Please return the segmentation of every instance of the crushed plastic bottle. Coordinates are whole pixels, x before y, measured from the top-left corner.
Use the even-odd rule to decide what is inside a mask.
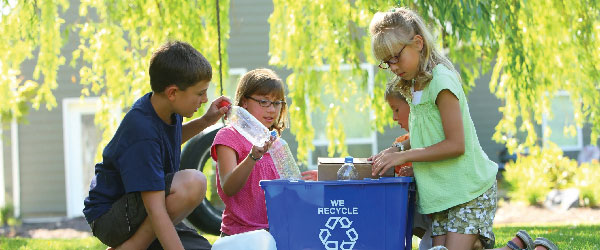
[[[243,136],[254,145],[262,147],[266,141],[270,140],[270,135],[269,131],[266,127],[244,108],[239,106],[231,106],[227,114],[227,124],[231,125]],[[219,107],[228,106],[231,104],[224,100],[219,103]]]
[[[278,136],[276,131],[271,131],[271,136],[277,138],[270,147],[269,152],[279,174],[281,179],[298,180],[302,177],[301,176],[298,166],[295,161],[288,144],[284,139]]]
[[[358,173],[353,163],[353,157],[349,156],[346,156],[344,162],[345,162],[340,168],[337,173],[337,179],[340,180],[357,180],[358,178]]]

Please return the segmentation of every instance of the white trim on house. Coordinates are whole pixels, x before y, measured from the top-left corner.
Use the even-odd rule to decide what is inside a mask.
[[[83,200],[87,195],[84,191],[82,179],[83,175],[83,167],[93,167],[91,166],[82,166],[82,149],[81,136],[82,132],[81,123],[81,119],[82,115],[91,114],[95,114],[98,109],[100,101],[98,97],[82,98],[77,97],[75,98],[67,98],[63,99],[63,130],[64,150],[65,172],[66,198],[67,218],[83,216],[82,210],[84,209]]]
[[[581,126],[576,126],[576,133],[577,145],[569,145],[565,146],[561,145],[557,145],[564,151],[579,151],[583,149],[583,135]],[[550,139],[546,137],[546,130],[548,126],[548,121],[549,121],[548,117],[545,113],[542,117],[542,129],[543,143],[547,143]],[[555,92],[555,97],[560,96],[565,96],[570,97],[569,92],[562,90],[564,91],[559,91]],[[558,114],[554,111],[552,111],[555,117],[554,118],[561,116],[570,115],[575,115],[573,114]],[[562,131],[552,131],[552,133],[562,133]],[[549,104],[552,105],[552,103]]]
[[[374,129],[368,137],[352,138],[347,138],[344,143],[347,145],[368,144],[371,144],[371,154],[374,155],[378,152],[377,144],[377,134]],[[361,63],[360,68],[367,71],[368,77],[368,91],[369,95],[373,95],[375,75],[374,66],[368,63]],[[313,160],[312,151],[310,149],[307,155],[308,165],[308,169],[316,169],[317,165],[312,164]],[[315,147],[320,146],[327,146],[329,143],[329,141],[324,139],[313,139],[313,144]],[[323,65],[314,69],[317,71],[329,71],[331,67],[330,65]],[[347,64],[343,64],[338,67],[338,70],[350,70],[352,69],[351,65]],[[370,120],[374,119],[375,115],[372,109],[369,109]],[[308,98],[305,103],[309,103]]]
[[[18,124],[15,117],[11,122],[11,151],[12,173],[12,201],[14,209],[14,215],[16,218],[20,217],[20,197],[20,174],[19,147]]]

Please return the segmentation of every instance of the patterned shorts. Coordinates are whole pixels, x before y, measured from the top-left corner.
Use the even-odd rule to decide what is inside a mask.
[[[496,210],[497,196],[497,185],[496,183],[481,195],[471,201],[455,206],[443,211],[432,214],[432,218],[433,236],[445,235],[448,231],[462,234],[479,234],[480,239],[484,245],[494,244],[495,238],[492,232],[493,222]]]

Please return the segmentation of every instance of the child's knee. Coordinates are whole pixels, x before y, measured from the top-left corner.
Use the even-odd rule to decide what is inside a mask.
[[[193,194],[196,196],[202,196],[202,199],[203,198],[206,192],[207,185],[207,181],[205,176],[201,171],[195,170],[190,170],[188,176],[188,181],[187,185],[189,189],[187,190],[192,190],[196,191],[197,194]]]
[[[179,178],[177,178],[179,182],[175,185],[180,188],[175,193],[179,192],[181,194],[185,193],[186,196],[192,196],[189,198],[194,198],[203,199],[205,195],[207,183],[205,175],[201,172],[197,170],[186,169],[179,172],[180,174]]]

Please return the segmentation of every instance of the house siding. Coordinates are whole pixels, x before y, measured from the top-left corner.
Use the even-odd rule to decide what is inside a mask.
[[[72,82],[72,77],[78,78],[78,71],[66,63],[60,67],[57,76],[58,87],[53,92],[58,105],[48,112],[43,104],[39,110],[31,109],[26,118],[26,122],[19,124],[18,132],[19,138],[19,149],[21,202],[20,206],[22,218],[58,216],[66,216],[66,196],[64,155],[63,130],[62,99],[72,97],[79,97],[82,89],[78,82]],[[70,62],[72,53],[76,48],[78,40],[72,32],[61,52],[67,62]],[[66,24],[78,17],[78,4],[73,2],[65,15]],[[31,78],[36,61],[31,59],[21,66],[24,76]]]
[[[499,162],[498,161],[499,152],[505,147],[493,140],[492,137],[495,132],[495,127],[503,116],[499,111],[499,109],[501,102],[497,97],[490,92],[489,83],[491,79],[491,71],[490,73],[483,75],[475,81],[476,85],[471,90],[468,95],[469,110],[476,130],[480,145],[491,161]]]
[[[274,70],[284,81],[291,72],[268,64],[269,58],[269,36],[270,26],[268,19],[272,12],[274,7],[271,0],[232,0],[230,3],[230,38],[228,41],[228,59],[230,68],[245,68],[249,71],[258,68],[268,68]],[[293,154],[296,155],[298,144],[294,135],[287,128],[281,135],[288,143]],[[234,94],[230,94],[230,98],[234,98]]]

